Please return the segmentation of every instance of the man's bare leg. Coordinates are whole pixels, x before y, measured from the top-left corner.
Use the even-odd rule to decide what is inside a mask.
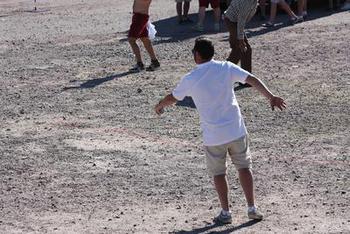
[[[151,63],[146,69],[146,71],[154,71],[160,67],[160,64],[157,58],[156,57],[152,44],[151,40],[147,37],[145,37],[141,38],[141,39],[151,59]]]
[[[248,168],[238,169],[239,175],[239,179],[243,190],[245,195],[248,206],[250,207],[255,205],[254,202],[254,191],[253,178],[251,170]]]
[[[143,42],[145,48],[149,55],[152,61],[153,60],[157,60],[152,44],[151,40],[147,37],[142,37],[144,38],[141,38],[142,43]]]
[[[223,210],[228,211],[229,211],[228,196],[228,186],[227,181],[225,173],[224,175],[220,175],[214,176],[214,184],[219,197],[220,203]]]
[[[238,42],[236,38],[237,32],[237,23],[233,22],[232,23],[229,19],[225,18],[224,20],[227,28],[229,32],[229,40],[231,51],[228,58],[227,57],[227,61],[229,61],[237,65],[241,58],[241,54],[238,48]]]
[[[129,37],[128,40],[133,52],[135,56],[136,62],[139,63],[141,62],[142,64],[142,59],[140,49],[136,42],[137,39],[135,38]]]

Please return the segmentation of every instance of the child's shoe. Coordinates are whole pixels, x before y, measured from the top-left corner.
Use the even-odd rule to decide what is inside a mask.
[[[150,65],[146,68],[146,71],[154,71],[159,69],[160,68],[160,64],[158,60],[152,60]]]
[[[130,69],[129,70],[130,72],[135,73],[142,72],[140,71],[144,70],[144,64],[141,62],[137,62],[137,64],[133,67]]]
[[[268,28],[273,27],[276,25],[272,22],[268,21],[267,23],[262,24],[263,27],[267,27]]]

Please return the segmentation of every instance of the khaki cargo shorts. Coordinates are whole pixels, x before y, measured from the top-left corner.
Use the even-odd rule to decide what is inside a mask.
[[[206,158],[207,168],[210,175],[213,176],[226,174],[227,168],[227,164],[226,157],[228,152],[232,162],[235,166],[237,170],[245,168],[251,168],[252,162],[249,152],[249,140],[247,135],[228,143],[222,145],[214,146],[203,146],[206,154]]]

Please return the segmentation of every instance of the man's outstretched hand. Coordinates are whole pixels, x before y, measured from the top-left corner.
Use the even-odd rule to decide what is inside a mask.
[[[160,103],[156,105],[154,109],[157,114],[160,115],[164,113],[164,108]]]
[[[286,109],[286,104],[282,98],[275,96],[274,96],[270,99],[270,103],[272,110],[275,110],[275,107],[279,108],[282,112],[283,109]]]

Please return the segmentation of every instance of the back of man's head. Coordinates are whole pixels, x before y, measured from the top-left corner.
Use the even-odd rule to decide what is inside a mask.
[[[212,41],[207,38],[203,37],[200,37],[195,40],[194,50],[193,48],[193,50],[199,53],[200,57],[204,60],[211,60],[214,55],[214,47]]]

